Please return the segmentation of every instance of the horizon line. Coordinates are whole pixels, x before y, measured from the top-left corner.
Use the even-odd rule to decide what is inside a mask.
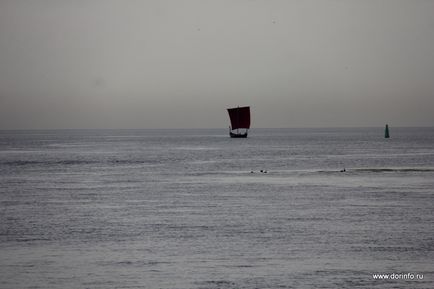
[[[180,128],[170,127],[164,128],[0,128],[0,131],[44,131],[48,130],[53,131],[62,131],[85,130],[222,130],[226,130],[229,128],[215,127],[202,127],[198,128],[190,127],[191,128],[185,127]],[[384,128],[386,124],[376,126],[315,126],[305,126],[283,127],[257,127],[251,128],[248,130],[263,129],[334,129],[357,128]],[[389,124],[389,128],[434,128],[434,125],[423,125],[411,126],[413,125],[405,126],[401,125],[395,126]]]

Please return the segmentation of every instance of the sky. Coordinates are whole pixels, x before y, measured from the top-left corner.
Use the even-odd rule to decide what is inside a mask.
[[[0,129],[141,128],[226,128],[230,125],[226,107],[251,105],[253,128],[301,127],[382,126],[387,123],[392,126],[434,126],[434,1],[408,0],[179,0],[0,0]]]

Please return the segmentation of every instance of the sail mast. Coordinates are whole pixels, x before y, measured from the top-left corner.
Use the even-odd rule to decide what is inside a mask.
[[[239,114],[240,112],[239,107],[238,105],[236,112],[237,120],[237,124],[239,124]],[[237,128],[237,134],[239,134],[239,128]]]

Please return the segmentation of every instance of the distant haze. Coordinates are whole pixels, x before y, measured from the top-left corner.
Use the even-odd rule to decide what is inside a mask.
[[[0,129],[65,128],[226,128],[229,124],[226,107],[251,105],[253,127],[383,126],[386,122],[393,126],[434,126],[434,1],[404,0],[300,0],[264,1],[222,0],[157,0],[153,1],[111,0],[0,0]]]

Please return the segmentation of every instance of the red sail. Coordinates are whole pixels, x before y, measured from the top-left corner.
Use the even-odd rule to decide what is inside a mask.
[[[232,130],[240,128],[244,128],[246,129],[250,128],[250,107],[245,107],[229,108],[228,111],[231,122],[231,128]]]

